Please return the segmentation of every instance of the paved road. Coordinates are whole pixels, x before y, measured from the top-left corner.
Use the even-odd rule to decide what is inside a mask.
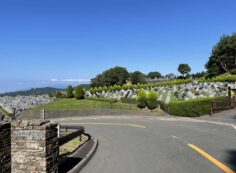
[[[119,118],[109,117],[86,118],[69,120],[63,120],[60,122],[69,123],[79,123],[85,126],[87,132],[98,138],[99,142],[99,146],[96,153],[92,159],[80,173],[214,173],[234,173],[236,170],[236,129],[233,124],[225,123],[220,123],[208,122],[207,118],[202,121],[182,118],[166,117],[161,118],[133,117],[126,117],[124,116]]]

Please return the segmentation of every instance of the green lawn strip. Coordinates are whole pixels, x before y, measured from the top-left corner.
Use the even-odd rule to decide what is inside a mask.
[[[68,153],[71,153],[81,145],[84,143],[88,140],[88,137],[84,135],[82,135],[82,139],[80,142],[80,137],[78,137],[61,146],[60,149],[60,155]],[[65,136],[67,133],[64,133]]]
[[[0,112],[5,115],[10,115],[10,113],[9,113],[4,109],[0,106]]]
[[[114,103],[105,102],[92,100],[82,99],[84,100],[77,100],[73,98],[71,99],[63,99],[52,102],[46,105],[40,106],[33,109],[36,110],[40,110],[43,108],[45,108],[47,110],[74,110],[90,108],[103,108],[120,109],[133,109],[137,110],[138,109],[135,104],[130,104],[118,102]]]

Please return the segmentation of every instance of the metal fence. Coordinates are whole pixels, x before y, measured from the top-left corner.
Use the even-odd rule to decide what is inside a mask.
[[[212,103],[211,114],[210,112],[211,116],[212,116],[212,115],[221,111],[231,109],[236,107],[236,103],[235,96],[231,97],[230,96],[228,97],[224,98],[226,99],[218,100],[213,100]]]
[[[85,128],[83,126],[73,125],[60,125],[58,129],[59,141],[59,146],[61,146],[70,141],[78,137],[83,135],[85,132]],[[60,130],[62,129],[66,130],[66,132],[69,130],[75,130],[70,133],[63,136],[60,135]]]

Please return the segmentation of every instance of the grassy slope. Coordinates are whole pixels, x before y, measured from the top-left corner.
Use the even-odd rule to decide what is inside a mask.
[[[0,106],[0,112],[4,114],[5,115],[9,115],[9,113]]]
[[[40,109],[44,108],[48,110],[74,110],[88,108],[103,108],[122,109],[130,109],[137,110],[137,109],[136,105],[132,104],[128,104],[119,102],[111,104],[107,102],[96,101],[92,100],[88,100],[84,99],[85,100],[67,99],[62,99],[54,102],[50,103],[46,105],[40,106],[33,109],[38,110],[42,110]]]

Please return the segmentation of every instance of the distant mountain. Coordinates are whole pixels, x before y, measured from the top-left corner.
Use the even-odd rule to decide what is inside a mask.
[[[1,96],[13,96],[22,95],[26,96],[31,95],[41,95],[48,94],[58,91],[62,91],[66,89],[61,89],[49,87],[44,87],[46,88],[33,88],[29,90],[23,91],[8,92],[1,94],[0,95]]]
[[[14,96],[21,95],[25,96],[32,95],[41,95],[53,93],[57,91],[66,91],[66,89],[64,88],[56,88],[50,87],[46,87],[44,88],[33,88],[29,90],[22,91],[8,92],[0,94],[0,96]],[[86,89],[87,89],[91,86],[88,84],[82,84],[82,86]]]

